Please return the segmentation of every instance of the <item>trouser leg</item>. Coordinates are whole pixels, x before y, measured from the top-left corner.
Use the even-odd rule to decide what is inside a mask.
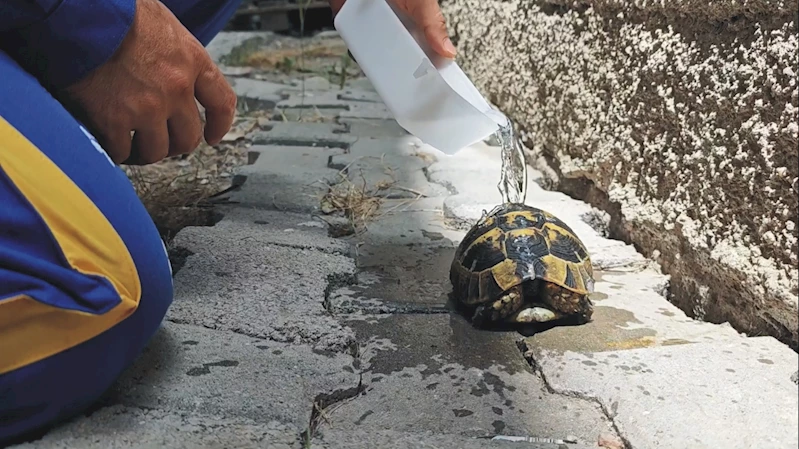
[[[124,173],[113,162],[71,115],[34,79],[4,53],[0,52],[0,161],[0,442],[76,414],[93,403],[140,353],[159,326],[172,300],[172,280],[167,254],[157,230]]]

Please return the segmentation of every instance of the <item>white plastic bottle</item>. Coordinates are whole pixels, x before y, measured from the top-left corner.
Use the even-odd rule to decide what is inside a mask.
[[[426,42],[422,30],[416,28],[411,19],[386,0],[347,0],[335,19],[335,27],[359,65],[399,124],[411,134],[444,153],[453,154],[463,148],[486,138],[498,130],[508,120],[504,115],[492,108],[457,64],[436,54]]]

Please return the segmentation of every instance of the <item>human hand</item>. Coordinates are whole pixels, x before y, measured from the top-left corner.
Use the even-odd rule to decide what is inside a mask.
[[[450,59],[455,57],[456,50],[448,35],[445,19],[438,4],[437,0],[389,0],[402,11],[408,14],[423,31],[426,39],[433,50],[442,56]],[[346,0],[330,0],[330,4],[334,15],[338,13]]]
[[[113,57],[84,78],[56,94],[70,111],[93,131],[97,139],[115,163],[142,164],[154,163],[166,157],[190,152],[197,148],[203,137],[211,145],[218,143],[231,127],[236,109],[236,95],[202,45],[159,0],[137,0],[135,17],[128,33]],[[204,128],[195,98],[205,109],[206,122]]]

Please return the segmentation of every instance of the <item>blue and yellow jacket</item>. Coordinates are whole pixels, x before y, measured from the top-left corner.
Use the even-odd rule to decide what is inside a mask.
[[[61,88],[72,84],[109,59],[121,43],[132,23],[135,11],[136,0],[1,0],[0,5],[0,48],[49,88]]]

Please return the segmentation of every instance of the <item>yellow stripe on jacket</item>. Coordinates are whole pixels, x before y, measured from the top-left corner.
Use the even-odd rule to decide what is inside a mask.
[[[36,362],[93,338],[122,321],[137,309],[141,295],[141,285],[135,264],[124,242],[100,210],[66,174],[9,123],[0,116],[0,167],[36,211],[50,230],[70,266],[82,274],[101,276],[108,280],[121,299],[115,307],[101,315],[55,307],[23,295],[0,300],[0,375]]]

